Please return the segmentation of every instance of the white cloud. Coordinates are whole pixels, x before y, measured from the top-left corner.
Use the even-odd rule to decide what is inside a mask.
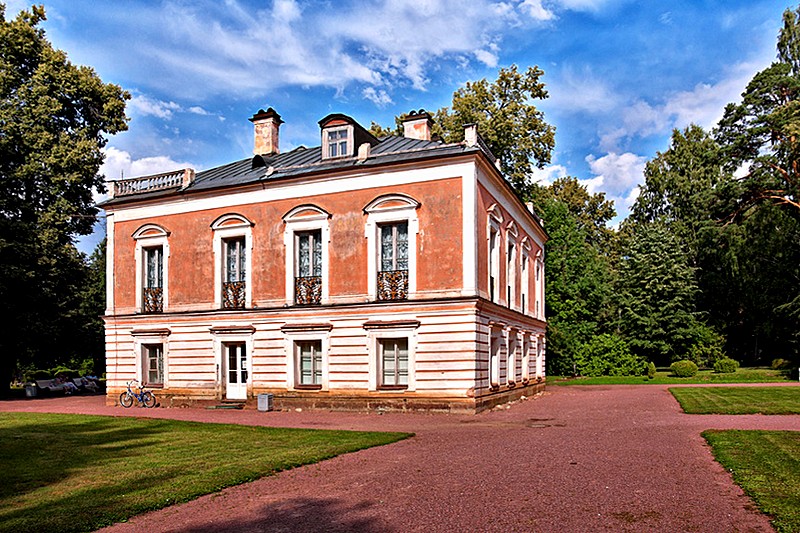
[[[549,100],[549,106],[564,113],[575,114],[583,114],[588,113],[592,114],[607,113],[619,106],[619,98],[603,78],[596,76],[588,66],[577,70],[567,65],[557,74],[557,78],[548,83]]]
[[[691,89],[670,94],[659,104],[652,104],[638,99],[616,113],[623,119],[601,133],[600,148],[604,151],[617,151],[626,139],[637,137],[646,137],[659,134],[667,134],[674,128],[682,129],[693,123],[699,125],[708,130],[714,127],[721,118],[726,104],[740,99],[740,95],[753,75],[764,66],[754,63],[739,63],[729,70],[727,76],[715,83],[700,83]]]
[[[555,18],[555,14],[550,10],[544,7],[542,0],[525,0],[520,4],[520,8],[525,11],[533,19],[539,21],[547,21]]]
[[[592,193],[601,191],[606,193],[607,197],[614,201],[618,213],[626,213],[639,195],[639,185],[643,179],[644,168],[647,161],[646,157],[627,152],[621,154],[609,153],[599,158],[591,155],[586,158],[591,170],[595,177],[581,181]]]
[[[481,62],[487,66],[493,68],[497,66],[498,62],[498,58],[497,54],[488,50],[483,49],[479,49],[474,52],[475,57]]]
[[[135,113],[143,115],[150,115],[164,119],[170,119],[174,111],[177,111],[181,109],[180,105],[172,101],[167,102],[151,98],[145,95],[134,95],[128,104],[128,109]]]
[[[392,99],[384,90],[380,90],[376,91],[373,87],[367,87],[362,91],[362,95],[368,100],[372,101],[377,106],[382,108],[389,104],[393,103]]]
[[[565,177],[569,175],[567,168],[562,165],[549,165],[541,168],[534,167],[532,171],[531,182],[543,186],[549,186],[557,179]]]
[[[110,146],[104,149],[105,159],[100,169],[100,174],[104,175],[107,180],[113,180],[161,173],[186,168],[197,168],[189,162],[177,162],[166,156],[151,156],[134,160],[129,152]]]
[[[207,116],[214,115],[211,113],[199,106],[191,106],[186,110],[190,113],[200,115]]]

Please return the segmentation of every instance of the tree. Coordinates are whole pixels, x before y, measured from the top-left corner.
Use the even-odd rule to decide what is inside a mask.
[[[116,85],[103,83],[91,68],[72,65],[62,51],[52,48],[39,24],[46,18],[42,7],[21,12],[14,20],[6,20],[4,6],[0,3],[0,175],[3,185],[0,198],[0,296],[13,318],[0,325],[0,395],[7,388],[16,363],[40,360],[45,357],[58,358],[77,347],[67,345],[80,306],[77,294],[83,281],[83,259],[73,246],[73,236],[91,232],[97,213],[92,197],[93,190],[103,191],[103,177],[98,174],[107,135],[126,130],[125,101],[130,96]]]
[[[458,142],[464,140],[464,125],[474,123],[478,125],[478,131],[495,156],[499,157],[502,171],[519,195],[529,187],[533,164],[539,167],[550,162],[555,140],[555,128],[545,122],[543,113],[531,102],[545,99],[549,95],[540,79],[545,73],[537,67],[530,67],[522,74],[515,64],[508,68],[501,68],[495,81],[491,83],[484,79],[468,83],[454,93],[451,108],[444,107],[436,111],[434,133],[439,133],[446,142]]]
[[[715,195],[716,185],[727,178],[722,168],[719,148],[713,138],[699,126],[691,125],[682,131],[673,130],[669,148],[664,152],[658,152],[655,158],[647,163],[644,173],[645,182],[625,224],[646,224],[657,222],[664,223],[685,247],[691,264],[697,267],[700,261],[700,255],[719,230],[716,218],[719,212],[715,206],[718,201]]]
[[[615,233],[607,224],[617,215],[612,201],[606,200],[604,192],[592,193],[574,177],[566,176],[555,180],[551,186],[547,187],[533,186],[528,194],[528,198],[536,205],[538,204],[537,197],[548,196],[565,204],[581,230],[586,232],[588,243],[604,255],[608,255],[608,249],[614,245]]]
[[[460,142],[464,140],[464,125],[472,123],[477,124],[479,133],[493,154],[499,158],[502,171],[519,195],[523,196],[531,185],[532,164],[540,168],[550,162],[555,142],[555,128],[545,122],[543,112],[537,109],[533,101],[546,99],[549,95],[540,79],[545,73],[537,67],[530,67],[524,72],[519,72],[516,64],[508,68],[501,68],[495,81],[491,83],[485,79],[468,83],[454,93],[451,106],[441,108],[434,113],[434,125],[432,133],[446,142]],[[377,136],[402,133],[402,115],[395,118],[396,128],[385,128],[373,122],[369,131]]]
[[[664,224],[658,222],[636,226],[631,242],[625,247],[620,268],[618,287],[619,309],[619,328],[632,351],[637,355],[660,364],[684,358],[694,344],[704,341],[709,335],[708,327],[701,321],[695,306],[697,287],[694,268],[690,266],[677,238]]]
[[[746,174],[730,188],[730,196],[736,200],[731,211],[732,219],[746,215],[751,208],[764,203],[772,203],[790,207],[800,213],[800,21],[800,6],[795,13],[787,8],[783,17],[784,25],[778,36],[778,61],[755,75],[746,88],[741,104],[728,104],[716,134],[718,142],[722,145],[728,170],[746,169]]]
[[[608,261],[589,244],[586,229],[582,228],[576,217],[565,202],[551,196],[540,199],[539,209],[550,237],[546,245],[545,268],[547,293],[546,302],[546,313],[548,317],[548,371],[555,374],[572,374],[573,364],[579,361],[579,351],[582,345],[590,341],[594,335],[604,332],[613,317],[613,309],[611,305],[611,275]]]

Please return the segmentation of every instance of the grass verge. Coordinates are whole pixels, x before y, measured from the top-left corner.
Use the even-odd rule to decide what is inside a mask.
[[[800,432],[784,431],[723,430],[707,430],[702,435],[712,448],[712,452],[717,461],[732,474],[734,480],[753,500],[761,511],[771,516],[773,524],[778,532],[800,532]]]
[[[412,434],[274,428],[145,419],[34,413],[0,413],[0,469],[3,481],[0,485],[0,532],[50,531],[90,531],[150,510],[158,509],[291,468],[320,461],[337,455],[404,439]]]
[[[650,380],[645,376],[609,376],[570,378],[555,376],[547,376],[547,385],[601,385],[624,384],[687,384],[732,383],[789,382],[788,372],[766,368],[740,368],[734,373],[717,374],[712,370],[701,370],[696,376],[689,378],[680,378],[673,376],[669,370],[658,371],[654,379]]]
[[[773,415],[800,414],[800,386],[794,387],[684,387],[669,389],[687,414],[758,414]]]

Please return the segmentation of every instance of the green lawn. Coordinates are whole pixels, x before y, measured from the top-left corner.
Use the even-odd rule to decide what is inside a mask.
[[[678,387],[669,389],[687,414],[754,414],[758,413],[767,415],[800,414],[800,386],[792,387]]]
[[[31,413],[0,413],[0,532],[48,531],[90,531],[146,511],[164,507],[283,470],[333,457],[340,454],[404,439],[411,434],[270,428],[146,419]]]
[[[702,434],[712,448],[713,455],[732,475],[735,482],[753,499],[760,510],[773,518],[773,524],[778,532],[800,532],[800,432],[780,431],[708,430]]]
[[[654,379],[648,380],[646,376],[612,376],[569,378],[557,376],[547,376],[547,385],[600,385],[623,384],[691,384],[726,383],[791,382],[786,371],[775,370],[767,368],[740,368],[736,373],[717,374],[712,370],[700,370],[697,375],[691,378],[680,378],[673,376],[669,370],[659,371]]]

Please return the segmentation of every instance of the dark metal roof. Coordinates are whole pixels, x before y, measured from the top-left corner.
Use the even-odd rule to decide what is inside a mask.
[[[257,156],[237,161],[196,173],[194,181],[182,190],[174,188],[116,197],[106,201],[101,205],[112,205],[133,201],[171,195],[180,192],[200,191],[276,180],[329,171],[337,171],[361,167],[371,167],[443,157],[450,157],[461,154],[482,152],[493,162],[494,157],[483,144],[469,147],[462,143],[447,144],[440,141],[429,141],[397,136],[388,136],[380,139],[378,144],[371,148],[370,157],[360,162],[356,156],[323,160],[321,146],[310,148],[301,146],[288,152],[267,156]]]

